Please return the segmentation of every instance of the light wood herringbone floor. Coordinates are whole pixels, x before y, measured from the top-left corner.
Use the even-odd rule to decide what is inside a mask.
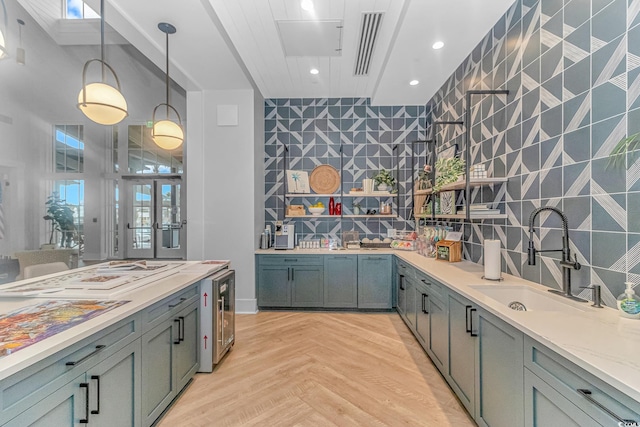
[[[398,315],[394,313],[274,312],[261,312],[256,315],[237,315],[235,347],[212,374],[198,374],[192,384],[160,423],[160,427],[191,426],[411,426],[470,426],[474,424]]]

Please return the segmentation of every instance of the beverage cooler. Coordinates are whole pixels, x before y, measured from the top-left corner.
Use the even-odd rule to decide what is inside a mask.
[[[200,372],[212,372],[215,366],[231,348],[234,344],[235,336],[235,270],[222,270],[216,274],[201,281],[200,298],[200,333],[201,337],[200,352]]]

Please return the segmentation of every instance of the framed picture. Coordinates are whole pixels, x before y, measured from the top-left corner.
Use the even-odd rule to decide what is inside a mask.
[[[455,201],[455,191],[444,191],[439,194],[441,199],[440,206],[441,214],[456,214]]]
[[[295,193],[308,194],[310,193],[309,178],[307,171],[290,170],[286,170],[287,180],[287,189],[288,193]]]

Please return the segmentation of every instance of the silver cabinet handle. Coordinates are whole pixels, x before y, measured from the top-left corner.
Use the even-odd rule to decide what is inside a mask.
[[[622,424],[633,424],[637,423],[636,421],[623,419],[606,407],[592,397],[592,392],[587,389],[576,389],[581,394],[591,403],[606,413],[617,421]]]
[[[181,297],[179,302],[175,304],[172,304],[168,305],[168,308],[172,309],[178,306],[188,299],[184,297]]]

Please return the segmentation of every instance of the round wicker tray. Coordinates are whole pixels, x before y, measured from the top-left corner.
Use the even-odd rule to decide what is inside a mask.
[[[340,176],[337,170],[333,167],[329,165],[319,165],[311,173],[309,180],[310,187],[315,193],[322,194],[330,194],[335,192],[340,187]]]

